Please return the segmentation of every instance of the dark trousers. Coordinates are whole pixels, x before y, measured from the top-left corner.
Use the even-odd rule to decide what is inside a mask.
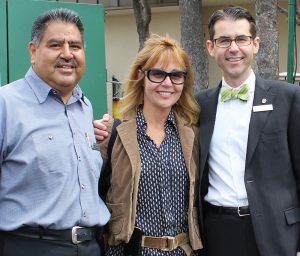
[[[206,256],[259,256],[259,254],[256,243],[252,226],[251,217],[249,216],[243,216],[222,214],[210,212],[206,210],[206,214],[204,222],[204,233],[206,252]]]
[[[96,239],[89,241],[83,242],[76,245],[71,242],[64,241],[50,240],[35,238],[30,238],[16,235],[12,235],[5,232],[0,232],[0,256],[101,256],[100,249]]]

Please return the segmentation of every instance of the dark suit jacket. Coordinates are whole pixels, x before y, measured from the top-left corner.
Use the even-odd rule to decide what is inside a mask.
[[[246,188],[254,231],[259,251],[261,256],[295,256],[299,244],[300,230],[300,109],[300,87],[282,82],[263,80],[257,76],[256,81],[253,106],[273,104],[273,111],[252,112],[250,121],[244,179]],[[203,202],[203,198],[207,192],[208,184],[208,173],[207,162],[210,144],[214,127],[220,84],[219,87],[200,92],[196,97],[201,107],[200,120],[200,143],[201,147],[200,170],[200,201]],[[199,214],[203,234],[203,208]],[[268,101],[263,104],[263,98]]]

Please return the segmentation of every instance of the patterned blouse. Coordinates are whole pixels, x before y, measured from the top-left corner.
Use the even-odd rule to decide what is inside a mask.
[[[136,117],[137,125],[137,136],[141,161],[141,173],[139,183],[139,188],[137,201],[136,226],[142,229],[145,235],[150,236],[175,236],[182,232],[188,232],[188,202],[189,180],[177,129],[176,122],[173,112],[170,112],[165,124],[166,137],[158,148],[150,137],[146,133],[147,123],[140,108],[138,108]],[[186,255],[180,247],[172,251],[164,251],[157,249],[143,247],[141,251],[141,256],[153,256],[184,256]],[[109,247],[107,255],[112,256],[123,256],[123,244]]]

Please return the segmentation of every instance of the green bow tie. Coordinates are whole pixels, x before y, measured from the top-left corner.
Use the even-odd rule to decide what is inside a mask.
[[[221,101],[224,102],[233,99],[239,99],[243,101],[247,102],[249,98],[249,86],[246,84],[239,89],[234,89],[228,88],[224,86],[222,86],[221,91]]]

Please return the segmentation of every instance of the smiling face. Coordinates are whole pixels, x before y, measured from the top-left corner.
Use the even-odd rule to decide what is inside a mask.
[[[151,82],[145,75],[144,82],[144,104],[143,108],[152,111],[159,111],[162,113],[169,113],[173,105],[177,102],[181,95],[183,88],[184,84],[173,84],[168,75],[163,82],[157,83]],[[151,67],[163,70],[167,72],[178,71],[185,71],[178,63],[174,58],[171,58],[166,65],[161,59],[156,63]]]
[[[229,84],[234,87],[238,86],[247,79],[250,74],[252,69],[251,66],[253,61],[254,55],[258,52],[259,46],[259,38],[257,37],[252,40],[251,44],[246,46],[238,47],[234,41],[230,44],[232,45],[228,48],[220,48],[216,46],[212,40],[207,40],[207,48],[210,55],[215,58],[218,65],[222,70],[225,81]],[[214,26],[214,39],[221,37],[228,37],[232,39],[242,35],[247,36],[251,36],[250,29],[250,23],[245,19],[234,20],[230,19],[224,19],[216,22]]]
[[[55,22],[53,21],[48,24],[40,43],[37,47],[33,42],[30,42],[29,47],[31,59],[31,63],[34,70],[43,81],[56,90],[60,92],[63,99],[68,99],[71,95],[74,88],[82,76],[85,68],[85,56],[83,42],[80,32],[74,24],[62,22]]]

